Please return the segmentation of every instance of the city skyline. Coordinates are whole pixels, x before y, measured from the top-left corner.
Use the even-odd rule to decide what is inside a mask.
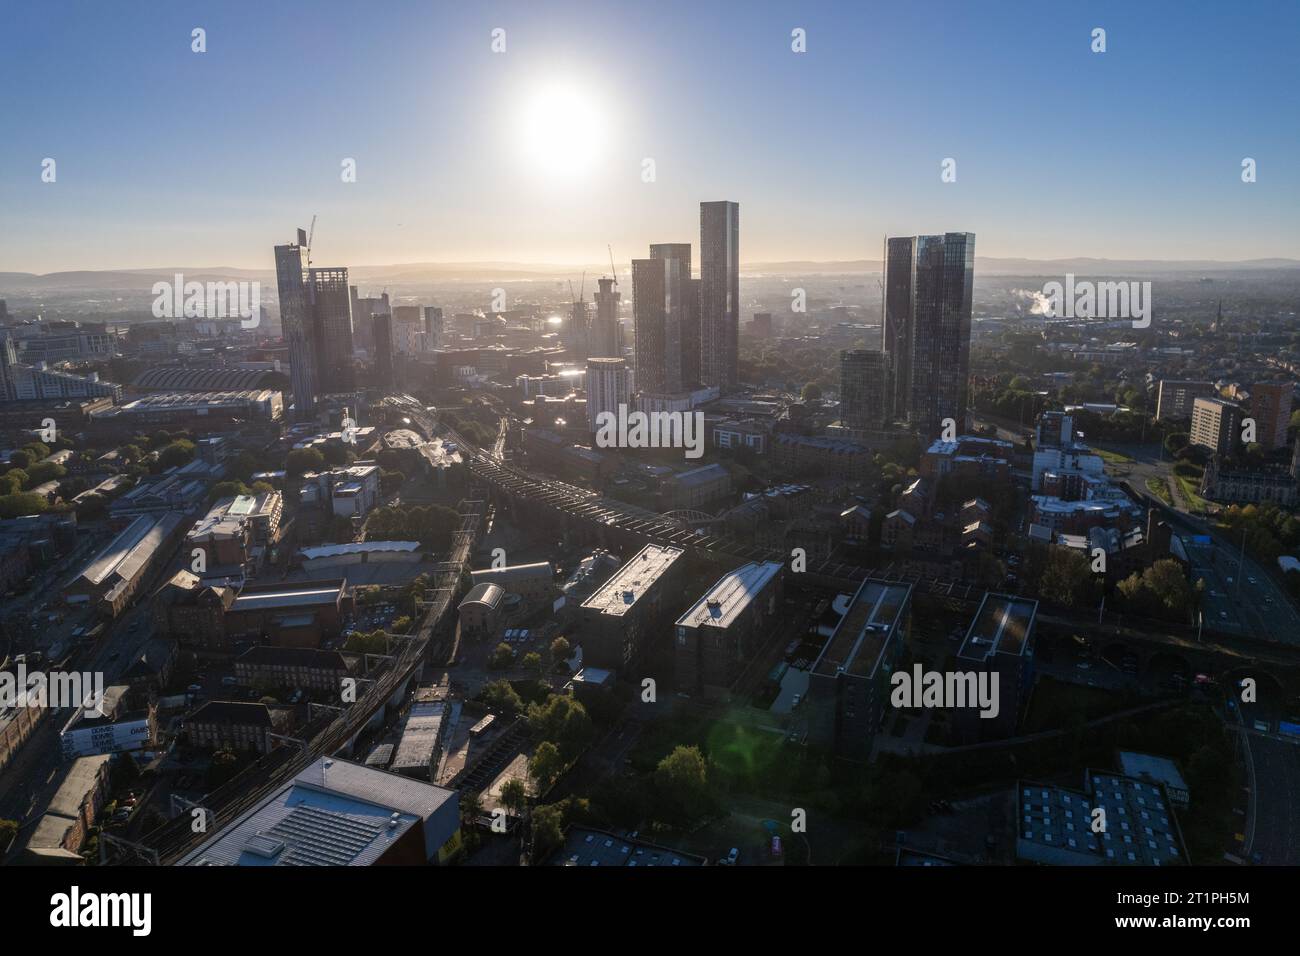
[[[1252,16],[1164,5],[1132,11],[1115,4],[1079,13],[1018,5],[994,23],[955,3],[939,9],[949,30],[930,32],[930,15],[917,10],[747,8],[747,17],[690,8],[690,30],[674,16],[630,23],[623,12],[502,4],[482,10],[383,8],[345,32],[326,4],[307,27],[291,6],[258,10],[260,30],[243,27],[247,6],[202,12],[207,52],[190,51],[195,15],[185,11],[90,13],[69,31],[18,11],[0,69],[7,90],[28,89],[34,64],[49,58],[56,35],[63,66],[36,95],[9,98],[10,134],[0,146],[0,205],[7,211],[0,261],[17,272],[152,268],[176,262],[262,269],[254,253],[281,224],[319,214],[331,256],[351,264],[598,261],[607,242],[624,262],[653,235],[673,239],[672,225],[697,197],[724,194],[746,205],[746,259],[754,261],[874,259],[880,237],[956,221],[976,224],[987,256],[1235,260],[1298,255],[1297,238],[1286,213],[1300,197],[1294,169],[1298,133],[1286,123],[1286,44],[1300,13],[1262,4]],[[641,109],[637,91],[653,84],[666,99],[696,104],[670,113]],[[310,98],[300,98],[289,62],[311,47]],[[1092,53],[1090,32],[1107,29],[1107,52]],[[1257,182],[1241,182],[1242,159],[1258,163]],[[956,159],[956,182],[941,181],[943,160]],[[46,157],[57,162],[57,180],[41,182]],[[356,182],[341,182],[340,165],[355,161]],[[806,31],[806,53],[791,50],[795,29]],[[491,52],[495,29],[505,29],[505,52]],[[698,96],[714,88],[729,92],[725,99]],[[166,145],[141,155],[140,142]],[[1220,69],[1198,68],[1208,54]]]
[[[965,3],[590,3],[250,0],[101,9],[85,2],[13,12],[0,51],[0,596],[0,866],[31,867],[11,908],[57,927],[108,926],[189,939],[206,890],[243,902],[241,868],[295,867],[274,901],[296,903],[305,865],[397,884],[385,902],[413,901],[432,877],[452,892],[481,867],[681,869],[875,867],[886,913],[915,925],[980,926],[993,889],[1051,928],[1246,928],[1272,904],[1264,869],[1300,865],[1300,242],[1294,83],[1300,9],[1278,5]],[[948,867],[983,893],[917,894],[903,867]],[[1213,867],[1225,885],[1192,893],[1189,868]],[[1087,866],[1084,895],[1061,892]]]

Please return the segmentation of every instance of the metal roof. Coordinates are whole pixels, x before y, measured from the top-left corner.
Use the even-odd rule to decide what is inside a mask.
[[[447,803],[458,804],[456,792],[403,776],[333,758],[320,758],[296,777],[182,860],[181,865],[236,865],[240,866],[303,865],[367,866],[373,864],[417,822],[424,821],[427,851],[433,852],[453,833],[459,814],[448,815],[449,832],[430,833],[433,818]]]

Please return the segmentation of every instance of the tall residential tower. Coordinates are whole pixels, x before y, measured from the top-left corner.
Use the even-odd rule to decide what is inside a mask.
[[[958,432],[965,429],[969,372],[969,351],[971,327],[975,234],[955,233],[891,239],[886,243],[884,348],[892,353],[894,418],[904,419],[929,439],[942,432],[944,419],[952,419]]]
[[[701,238],[699,312],[700,338],[700,381],[706,385],[717,385],[723,393],[734,389],[738,381],[739,279],[739,207],[737,202],[717,201],[700,203],[700,232]]]

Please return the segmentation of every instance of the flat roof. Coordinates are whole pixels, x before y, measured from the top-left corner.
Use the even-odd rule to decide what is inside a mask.
[[[972,660],[986,660],[996,653],[1020,656],[1024,651],[1036,614],[1038,601],[991,592],[987,592],[959,650],[957,657]]]
[[[327,587],[318,587],[237,595],[232,609],[238,611],[253,610],[270,607],[306,606],[336,603],[342,590],[342,585]]]
[[[896,629],[909,600],[912,585],[865,579],[855,594],[846,613],[841,619],[813,666],[813,673],[830,676],[843,672],[856,676],[869,676],[874,674],[887,642]]]
[[[405,768],[428,768],[439,741],[446,712],[446,704],[442,701],[413,703],[405,722],[401,737],[389,768],[396,771]]]
[[[580,606],[595,609],[601,613],[619,616],[625,614],[674,562],[684,554],[683,550],[668,546],[650,544],[645,546],[616,572]]]
[[[782,565],[777,562],[754,563],[750,562],[722,577],[689,609],[676,621],[677,627],[699,627],[706,626],[724,628],[729,626],[782,570]]]
[[[1154,780],[1168,787],[1186,791],[1188,786],[1176,763],[1171,759],[1154,755],[1129,751],[1120,751],[1118,757],[1121,768],[1124,774],[1129,777]]]
[[[413,552],[419,549],[420,545],[418,541],[366,541],[301,548],[300,553],[303,558],[308,560],[325,557],[365,553],[388,552]]]

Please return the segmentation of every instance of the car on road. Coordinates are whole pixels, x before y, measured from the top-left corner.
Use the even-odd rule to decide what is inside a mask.
[[[726,865],[733,866],[737,864],[740,852],[738,848],[732,847],[726,857],[719,861],[721,864]]]

